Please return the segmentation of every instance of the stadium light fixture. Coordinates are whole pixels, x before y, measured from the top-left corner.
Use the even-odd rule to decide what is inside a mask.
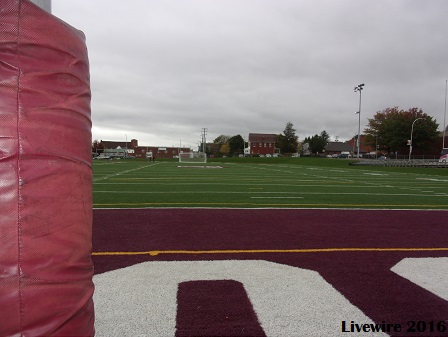
[[[354,88],[354,92],[359,92],[359,109],[356,113],[358,114],[358,128],[357,147],[357,157],[359,160],[360,152],[360,125],[361,107],[361,93],[365,84],[363,83],[355,87]]]
[[[410,148],[409,151],[409,161],[411,160],[412,146],[413,137],[413,133],[414,123],[418,120],[422,120],[425,118],[418,118],[414,120],[412,124],[411,131],[411,135],[409,143]]]

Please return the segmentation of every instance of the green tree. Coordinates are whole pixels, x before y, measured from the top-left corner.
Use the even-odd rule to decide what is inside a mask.
[[[245,142],[242,136],[238,134],[238,135],[231,137],[228,141],[229,149],[229,153],[233,155],[242,154],[244,153]]]
[[[277,134],[275,137],[275,144],[276,148],[280,149],[280,152],[283,153],[288,153],[284,150],[287,149],[286,138],[283,134]]]
[[[305,138],[304,143],[308,143],[310,152],[313,154],[323,153],[324,150],[330,138],[330,136],[325,130],[323,131],[322,131],[320,135],[316,134],[314,136]]]
[[[217,137],[213,142],[215,144],[224,145],[222,144],[228,143],[228,142],[230,138],[230,136],[226,135],[221,135]]]
[[[330,135],[324,130],[323,130],[320,135],[321,140],[325,143],[324,148],[328,142],[330,138]]]
[[[298,144],[298,137],[295,133],[296,130],[295,130],[292,122],[288,122],[285,127],[283,134],[280,134],[276,136],[276,147],[280,149],[282,153],[295,153],[297,152]]]
[[[318,134],[313,135],[308,141],[309,145],[309,149],[312,154],[317,154],[322,152],[324,148],[323,144]]]
[[[413,147],[423,150],[429,149],[438,135],[438,122],[418,108],[412,108],[406,111],[401,110],[397,107],[393,107],[377,112],[374,117],[368,120],[368,126],[364,131],[366,136],[365,143],[374,147],[377,143],[379,150],[389,153],[397,152],[406,153],[409,149],[407,142],[411,137],[412,124],[414,123],[413,137]]]

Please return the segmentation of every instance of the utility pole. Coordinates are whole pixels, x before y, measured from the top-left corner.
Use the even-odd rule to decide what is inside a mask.
[[[127,157],[128,153],[128,149],[127,142],[128,144],[127,139],[127,134],[125,134],[126,138],[126,142],[125,145],[126,143],[125,148],[125,159]]]
[[[204,155],[206,152],[206,140],[207,128],[202,128],[202,137],[203,151]]]

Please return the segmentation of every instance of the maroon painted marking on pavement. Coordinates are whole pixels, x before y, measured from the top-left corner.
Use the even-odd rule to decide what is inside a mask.
[[[134,210],[94,210],[93,251],[209,250],[290,249],[323,248],[421,248],[448,247],[448,211],[326,210],[298,210],[270,209],[258,210],[238,209],[138,209]],[[408,321],[445,322],[448,318],[448,302],[392,272],[390,268],[406,257],[448,257],[448,251],[396,251],[392,252],[359,252],[248,254],[179,255],[137,256],[93,256],[96,274],[146,261],[219,260],[251,259],[266,260],[316,271],[351,302],[377,323],[387,322],[398,323],[405,327]],[[416,332],[411,336],[426,336],[429,334]],[[410,335],[403,332],[393,336],[405,336]]]
[[[242,283],[234,280],[217,280],[215,281],[195,281],[183,282],[179,284],[178,289],[177,302],[176,337],[202,336],[206,337],[213,336],[244,336],[249,337],[251,336],[262,337],[266,336],[259,323],[256,315]]]

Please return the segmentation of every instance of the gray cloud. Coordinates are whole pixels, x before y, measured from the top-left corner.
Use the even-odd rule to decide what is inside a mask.
[[[106,0],[53,0],[53,14],[84,32],[87,38],[91,65],[93,138],[104,139],[138,138],[143,145],[177,145],[181,139],[183,144],[195,146],[200,138],[201,128],[207,127],[210,141],[221,134],[246,136],[250,132],[281,133],[288,121],[293,122],[300,138],[326,130],[333,138],[348,139],[357,132],[358,94],[353,92],[353,86],[365,82],[361,119],[363,127],[376,111],[395,106],[403,108],[419,107],[442,123],[448,54],[446,45],[448,1],[442,0],[338,0],[275,0],[134,0],[128,1]]]

